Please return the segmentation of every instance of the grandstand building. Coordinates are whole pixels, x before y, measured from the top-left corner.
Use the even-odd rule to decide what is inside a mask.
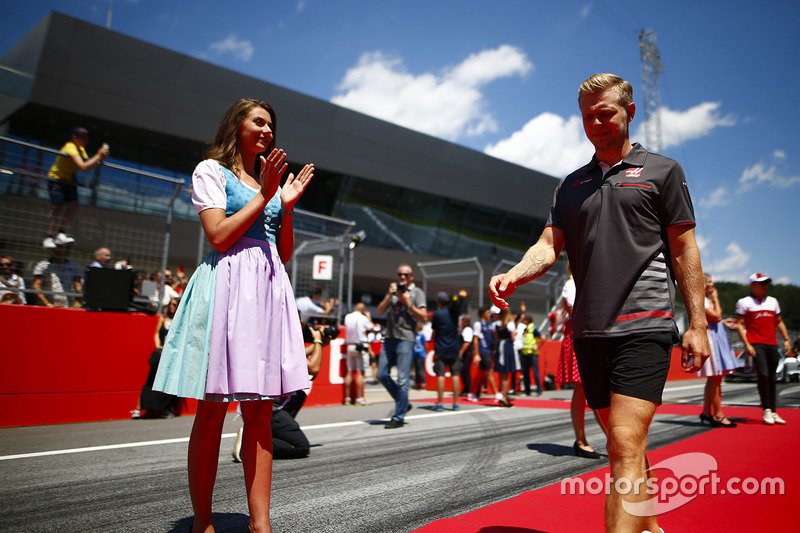
[[[31,262],[45,253],[41,248],[47,200],[40,181],[53,154],[36,153],[35,146],[59,149],[77,124],[90,130],[90,155],[103,141],[111,146],[111,163],[141,172],[137,174],[103,167],[98,174],[84,177],[79,214],[73,231],[78,242],[71,258],[88,265],[90,252],[100,245],[110,246],[116,258],[128,257],[135,266],[156,270],[165,227],[164,218],[173,190],[170,184],[149,180],[150,174],[182,179],[189,186],[191,172],[214,135],[222,114],[237,97],[252,96],[271,102],[278,114],[278,145],[288,152],[292,171],[309,161],[316,165],[315,180],[297,207],[322,217],[308,218],[316,229],[300,230],[300,242],[316,232],[322,239],[364,231],[367,236],[354,252],[355,262],[351,271],[353,300],[379,301],[399,262],[415,264],[476,258],[487,282],[494,271],[508,269],[542,232],[556,183],[556,178],[411,130],[103,28],[53,11],[0,59],[0,135],[31,145],[3,143],[0,155],[4,176],[17,176],[0,189],[0,251]],[[174,200],[167,261],[171,269],[183,264],[191,271],[205,246],[188,193],[181,189]],[[553,301],[555,275],[519,295],[540,317]],[[446,287],[447,264],[442,266],[437,283],[427,288],[431,301],[436,287]],[[453,266],[451,279],[457,279],[464,265]],[[328,223],[337,230],[319,228]]]

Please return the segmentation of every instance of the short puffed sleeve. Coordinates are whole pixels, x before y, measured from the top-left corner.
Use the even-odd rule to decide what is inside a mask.
[[[196,210],[199,213],[210,208],[219,208],[225,210],[227,203],[227,198],[225,190],[226,182],[222,168],[217,161],[209,159],[199,163],[195,169],[192,178],[193,185],[192,200]]]

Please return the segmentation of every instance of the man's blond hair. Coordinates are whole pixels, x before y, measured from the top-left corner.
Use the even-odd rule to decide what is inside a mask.
[[[633,102],[633,89],[630,83],[616,75],[607,73],[599,73],[592,76],[583,82],[580,87],[578,101],[583,95],[593,94],[604,91],[610,88],[614,88],[616,90],[620,104],[624,107],[626,107]]]

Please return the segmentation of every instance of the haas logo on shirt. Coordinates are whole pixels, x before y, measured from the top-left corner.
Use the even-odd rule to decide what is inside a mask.
[[[629,178],[640,178],[643,168],[641,167],[637,167],[639,168],[633,168],[627,169],[625,175]]]

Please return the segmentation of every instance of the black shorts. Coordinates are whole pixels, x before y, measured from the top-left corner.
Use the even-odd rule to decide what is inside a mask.
[[[445,376],[448,367],[449,367],[451,376],[460,376],[463,365],[462,359],[459,356],[454,359],[443,359],[436,357],[434,363],[434,372],[436,376],[443,377]]]
[[[612,392],[661,404],[662,396],[669,368],[674,335],[670,332],[650,332],[610,338],[580,338],[572,341],[588,406],[593,409],[602,409],[610,406],[610,396]]]
[[[78,201],[77,187],[75,183],[60,181],[52,181],[48,183],[50,199],[52,205],[62,205],[64,204]]]
[[[487,371],[492,369],[493,365],[493,355],[490,353],[483,353],[479,354],[480,359],[479,364],[479,371]]]

